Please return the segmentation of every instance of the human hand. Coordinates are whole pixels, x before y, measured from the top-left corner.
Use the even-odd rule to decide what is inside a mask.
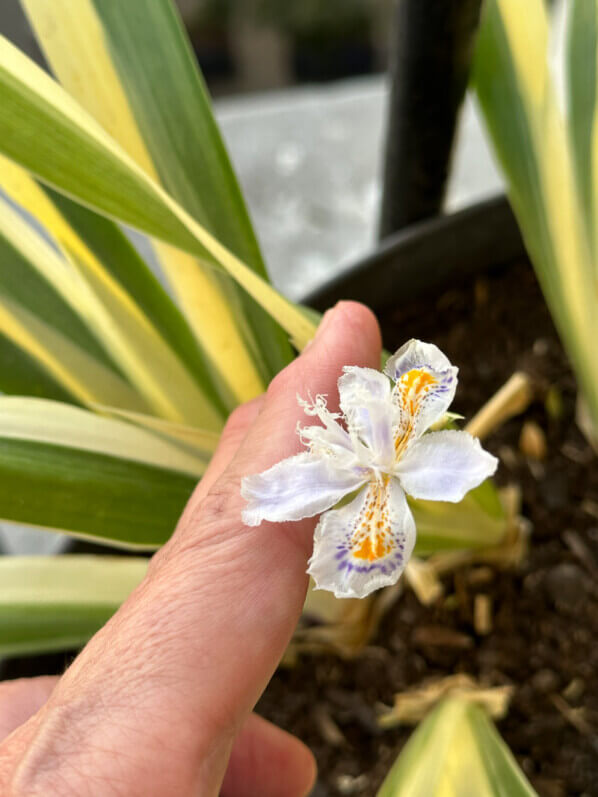
[[[314,758],[303,744],[251,712],[280,660],[300,615],[308,582],[305,572],[312,545],[314,520],[246,528],[241,521],[240,481],[244,475],[260,472],[302,448],[294,429],[302,414],[295,395],[328,393],[331,409],[335,408],[337,380],[345,364],[379,368],[381,341],[375,317],[361,305],[343,302],[326,315],[311,346],[272,381],[266,394],[236,410],[228,422],[209,469],[194,492],[171,540],[152,558],[147,576],[109,622],[94,636],[61,678],[41,678],[0,684],[0,792],[7,797],[153,797],[197,795],[208,797],[301,797],[309,792],[315,776]]]

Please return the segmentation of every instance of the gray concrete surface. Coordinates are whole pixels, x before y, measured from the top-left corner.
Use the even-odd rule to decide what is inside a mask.
[[[377,76],[321,86],[305,87],[248,97],[217,101],[215,111],[250,209],[273,281],[278,288],[294,299],[298,299],[375,246],[378,208],[381,192],[381,173],[387,85],[385,77]],[[502,191],[502,183],[489,152],[473,100],[469,96],[463,109],[445,209],[452,211]]]

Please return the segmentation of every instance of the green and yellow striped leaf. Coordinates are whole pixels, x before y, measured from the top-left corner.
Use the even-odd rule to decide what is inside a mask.
[[[116,418],[122,419],[152,432],[193,450],[208,461],[216,450],[220,439],[218,433],[196,427],[187,426],[173,423],[157,417],[114,407],[98,405],[94,409],[103,414]]]
[[[75,401],[74,397],[55,381],[46,369],[19,346],[0,333],[0,391],[9,394],[23,395],[47,398],[59,401]]]
[[[0,557],[0,657],[64,650],[81,647],[106,622],[144,577],[147,567],[147,559],[134,557],[103,557],[63,555],[56,557]]]
[[[92,357],[117,372],[114,364],[96,338],[89,330],[86,321],[85,287],[72,268],[47,241],[7,202],[0,196],[0,293],[27,309],[38,318],[54,328],[64,336],[73,340]]]
[[[141,0],[135,3],[104,2],[80,0],[75,8],[66,0],[50,4],[36,0],[22,0],[50,66],[64,87],[92,114],[150,176],[157,180],[193,217],[263,278],[267,277],[251,223],[212,112],[209,99],[187,38],[171,0]],[[256,394],[292,358],[290,349],[282,332],[253,301],[237,293],[228,278],[205,272],[205,266],[183,262],[165,247],[158,247],[162,263],[183,309],[202,340],[207,342],[213,357],[224,352],[223,339],[237,337],[237,345],[229,348],[236,359],[225,372],[236,368],[238,377],[251,392],[238,398],[244,399]],[[247,374],[238,373],[240,352],[248,351],[252,357],[244,364]],[[233,317],[228,309],[232,301],[240,315]]]
[[[198,478],[202,475],[211,454],[193,455],[180,446],[173,434],[169,440],[165,433],[156,435],[148,428],[125,422],[115,417],[106,417],[64,403],[32,398],[0,396],[0,435],[5,439],[31,440],[42,443],[67,446],[189,474]],[[170,428],[169,424],[156,419],[156,429]],[[132,417],[144,417],[133,414]]]
[[[222,395],[229,396],[221,385],[220,367],[216,367],[211,361],[195,336],[181,311],[144,260],[118,225],[51,190],[46,187],[45,192],[65,223],[58,225],[48,220],[47,229],[60,240],[67,251],[78,250],[78,256],[88,258],[93,255],[120,285],[154,328],[159,333],[189,371],[209,402],[222,413],[227,414],[227,404]]]
[[[588,187],[585,179],[578,183],[579,169],[591,172],[597,168],[595,157],[592,166],[584,160],[588,152],[588,109],[581,106],[593,88],[582,85],[588,76],[579,75],[573,94],[571,122],[579,128],[573,136],[569,135],[565,119],[559,104],[547,57],[549,26],[546,7],[542,0],[528,0],[523,14],[519,0],[490,0],[485,4],[474,63],[474,83],[494,148],[506,177],[510,199],[529,253],[557,327],[567,350],[594,421],[598,426],[598,368],[594,344],[598,340],[597,285],[596,270],[586,224]],[[572,142],[581,148],[576,162],[571,149]],[[569,64],[581,70],[580,63],[574,57]],[[579,29],[571,34],[579,42]]]
[[[482,707],[464,698],[447,698],[439,704],[421,724],[410,738],[377,794],[377,797],[474,797],[538,797],[528,782],[512,754],[498,733]]]
[[[566,75],[568,103],[568,126],[582,210],[586,221],[588,237],[592,243],[595,263],[597,242],[595,238],[595,225],[597,210],[595,206],[598,181],[598,166],[594,154],[598,145],[595,142],[598,132],[595,127],[597,101],[596,92],[596,80],[598,49],[598,39],[597,34],[598,12],[596,0],[571,0],[566,48],[567,64]]]
[[[37,219],[55,239],[64,256],[35,229],[4,202],[0,202],[0,240],[4,239],[21,258],[31,274],[29,281],[35,280],[34,291],[14,280],[15,263],[7,263],[6,282],[10,290],[18,289],[20,301],[27,306],[31,300],[34,312],[47,311],[41,316],[77,341],[82,340],[88,350],[108,364],[115,362],[148,405],[158,414],[176,421],[200,422],[205,426],[221,429],[224,410],[204,371],[202,386],[195,380],[137,301],[103,265],[86,242],[78,235],[44,191],[21,168],[0,157],[0,180],[6,192]],[[114,251],[102,250],[107,258],[118,258],[121,272],[133,279],[142,296],[154,287],[153,302],[169,310],[169,299],[165,294],[161,295],[152,282],[153,278],[132,247],[113,224],[83,209],[78,223],[87,223],[86,232],[95,231],[96,239],[105,234],[105,245],[115,244]],[[35,301],[45,281],[49,283],[44,292],[44,306]],[[49,306],[49,298],[57,292],[62,300],[60,308],[56,302]],[[65,200],[62,206],[73,207],[73,203]],[[65,330],[65,317],[71,322]],[[79,323],[73,327],[73,316]],[[61,311],[64,303],[68,314]]]
[[[67,337],[6,296],[0,295],[0,333],[17,351],[19,370],[14,388],[24,383],[27,388],[36,387],[33,391],[54,398],[54,386],[61,388],[70,400],[85,405],[100,403],[126,407],[134,411],[147,411],[147,405],[128,383]],[[11,386],[14,374],[7,372],[0,377],[0,384]],[[3,346],[0,352],[10,355],[11,351]],[[9,359],[3,366],[8,369],[11,364]]]
[[[197,222],[129,157],[116,142],[49,77],[5,39],[0,38],[0,150],[51,186],[106,215],[117,219],[221,267],[289,333],[298,348],[302,349],[313,336],[315,328],[299,310],[244,264]]]
[[[158,547],[168,539],[196,483],[204,472],[209,456],[187,448],[177,441],[116,418],[104,417],[74,406],[40,399],[0,396],[0,517],[6,520],[35,525],[124,547],[151,549]]]

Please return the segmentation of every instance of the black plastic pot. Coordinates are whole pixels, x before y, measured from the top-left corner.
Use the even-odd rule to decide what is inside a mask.
[[[298,82],[321,82],[372,73],[375,60],[373,47],[367,36],[329,38],[322,36],[294,36],[291,45],[292,53],[291,57],[294,76]]]
[[[526,257],[525,248],[514,217],[506,197],[500,196],[472,206],[453,214],[434,217],[410,226],[383,240],[376,249],[317,289],[302,297],[302,303],[323,312],[343,298],[362,301],[376,311],[407,302],[427,293],[439,292],[454,284]]]

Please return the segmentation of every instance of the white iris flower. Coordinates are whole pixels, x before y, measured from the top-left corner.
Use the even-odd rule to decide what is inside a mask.
[[[386,363],[385,375],[369,368],[345,367],[338,384],[342,415],[330,413],[322,395],[310,402],[299,400],[307,415],[316,416],[324,424],[299,428],[300,437],[309,450],[278,463],[265,472],[243,478],[241,493],[247,502],[242,521],[253,527],[265,520],[276,522],[294,521],[323,512],[315,532],[314,548],[308,569],[318,588],[330,590],[338,597],[363,597],[378,588],[396,583],[412,553],[416,535],[414,520],[405,495],[418,499],[457,502],[496,470],[498,460],[481,448],[479,441],[464,431],[424,432],[445,414],[455,395],[458,370],[436,346],[413,339],[400,348]],[[349,502],[332,510],[342,498],[358,491]]]

